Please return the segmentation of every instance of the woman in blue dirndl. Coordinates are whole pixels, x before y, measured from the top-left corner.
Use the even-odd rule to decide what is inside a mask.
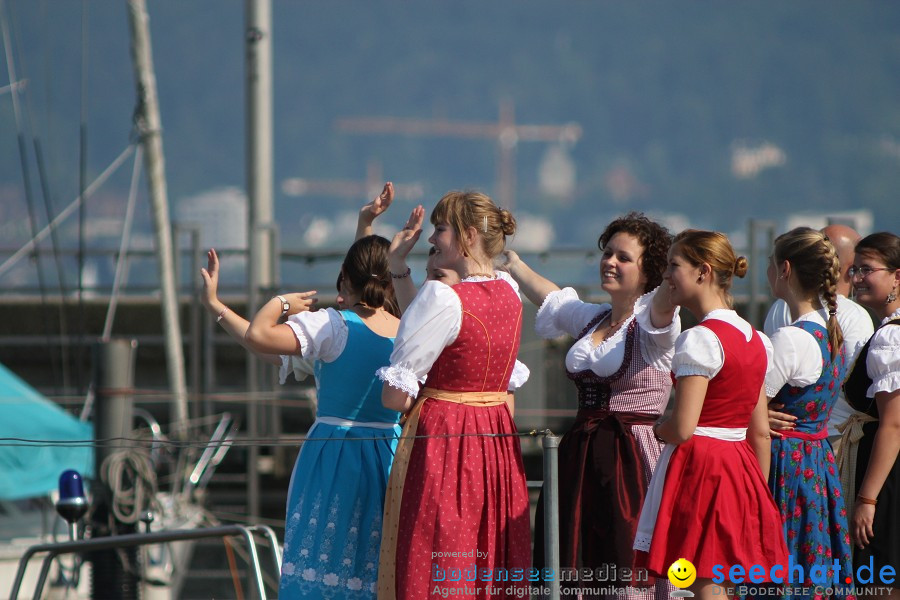
[[[292,370],[298,377],[306,376],[297,358],[313,362],[318,396],[316,420],[303,443],[292,476],[288,497],[280,598],[374,598],[381,538],[383,502],[390,468],[400,431],[398,413],[381,406],[381,382],[374,376],[377,369],[389,364],[399,320],[384,307],[393,292],[387,261],[388,241],[375,235],[359,239],[349,250],[342,266],[343,300],[348,309],[308,312],[314,291],[277,297],[265,304],[251,322],[245,339],[254,351],[284,355],[282,381]]]
[[[852,567],[848,519],[836,462],[827,434],[827,424],[848,368],[845,359],[842,334],[836,318],[837,303],[836,286],[840,271],[835,249],[826,236],[809,228],[797,228],[777,238],[768,270],[768,278],[774,294],[788,302],[794,322],[772,334],[773,366],[765,378],[766,394],[772,399],[770,417],[773,428],[772,453],[769,486],[782,517],[787,546],[795,564],[801,565],[808,574],[817,566],[838,597],[844,597],[845,577],[852,575]]]

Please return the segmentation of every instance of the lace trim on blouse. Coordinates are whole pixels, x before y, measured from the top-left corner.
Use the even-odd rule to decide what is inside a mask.
[[[418,379],[413,369],[405,363],[379,368],[376,372],[377,377],[392,387],[401,391],[412,397],[417,397],[419,390],[419,384],[424,382],[425,378]]]

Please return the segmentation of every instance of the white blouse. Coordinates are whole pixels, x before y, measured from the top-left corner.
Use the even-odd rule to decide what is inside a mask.
[[[724,364],[724,351],[720,341],[711,330],[701,325],[706,319],[715,319],[727,322],[738,329],[749,343],[754,329],[749,323],[737,315],[735,311],[727,309],[716,309],[707,314],[698,326],[692,327],[680,335],[675,345],[675,354],[673,358],[672,370],[677,378],[686,376],[699,375],[711,379],[717,375]],[[771,367],[773,350],[771,341],[763,333],[758,332],[766,349],[767,361],[767,374]]]
[[[900,325],[884,326],[875,331],[870,344],[866,362],[867,373],[873,382],[867,391],[867,397],[872,397],[879,392],[893,392],[900,389]],[[900,308],[890,316],[882,320],[881,325],[900,317]]]
[[[599,325],[594,327],[571,347],[566,356],[566,367],[569,372],[575,373],[589,369],[602,378],[611,375],[620,368],[624,359],[626,334],[632,320],[636,319],[640,329],[640,345],[642,357],[646,363],[663,372],[670,372],[675,342],[681,332],[680,307],[676,309],[672,322],[661,328],[653,327],[650,308],[656,289],[637,299],[634,305],[633,313],[613,335],[594,346],[591,335]],[[552,338],[567,334],[573,337],[578,336],[589,322],[602,312],[611,309],[610,303],[592,304],[581,301],[573,288],[565,288],[548,294],[537,313],[535,328],[538,335],[544,338]]]
[[[286,324],[292,329],[300,347],[301,355],[281,355],[282,363],[279,373],[279,382],[284,384],[289,374],[293,373],[296,380],[301,381],[313,373],[313,361],[333,362],[340,356],[346,346],[349,330],[340,312],[332,308],[317,311],[298,313],[287,318]]]
[[[462,322],[462,306],[460,298],[451,287],[439,281],[426,281],[402,317],[389,367],[382,367],[377,372],[379,379],[415,398],[418,393],[420,384],[425,382],[426,376],[443,350],[454,342],[459,334]],[[508,389],[512,391],[522,386],[527,380],[530,373],[526,366],[517,360],[512,373]],[[496,272],[497,278],[507,282],[518,295],[518,285],[506,272]],[[488,281],[492,278],[474,275],[462,281]]]
[[[792,326],[787,326],[779,329],[770,337],[773,350],[772,366],[766,376],[765,385],[767,397],[772,398],[787,384],[798,387],[807,386],[817,382],[822,373],[822,358],[818,343],[813,335],[802,329]],[[801,316],[795,323],[808,321],[826,328],[826,324],[818,311],[814,311]]]
[[[852,365],[859,352],[872,335],[874,330],[873,321],[867,310],[855,302],[841,295],[837,295],[837,319],[843,333],[845,358],[848,364]],[[774,333],[779,329],[793,323],[789,308],[784,300],[777,299],[770,308],[765,319],[764,332],[774,340]],[[818,312],[823,322],[827,321],[828,315],[826,308],[822,308]]]

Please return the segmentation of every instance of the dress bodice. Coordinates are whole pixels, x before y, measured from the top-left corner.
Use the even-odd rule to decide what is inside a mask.
[[[375,375],[377,369],[388,365],[394,345],[394,338],[383,337],[371,331],[353,311],[343,310],[341,314],[348,328],[346,345],[338,358],[332,362],[316,361],[315,370],[318,392],[317,416],[327,416],[358,421],[395,423],[399,421],[399,413],[383,407],[381,400],[382,383]]]
[[[431,388],[455,391],[506,391],[519,349],[522,318],[522,304],[517,294],[506,282],[499,280],[466,281],[456,284],[453,289],[459,297],[462,307],[462,319],[459,333],[453,343],[446,347],[435,362],[428,374],[426,385]]]
[[[713,332],[721,344],[724,355],[723,367],[709,382],[702,410],[697,426],[737,428],[748,426],[752,412],[758,402],[767,367],[767,356],[765,347],[757,332],[753,331],[749,342],[745,339],[744,334],[731,324],[721,320],[707,318],[700,326],[705,327]]]
[[[830,413],[837,399],[841,384],[847,371],[844,348],[842,347],[836,357],[832,360],[827,329],[812,321],[800,321],[792,325],[802,329],[814,337],[822,355],[822,372],[818,380],[814,384],[800,387],[788,385],[783,386],[773,400],[784,405],[782,412],[798,417],[795,431],[809,434],[818,433],[826,428]]]
[[[844,384],[844,391],[848,402],[854,409],[870,416],[878,418],[877,404],[874,399],[867,394],[873,382],[867,371],[867,361],[873,336],[866,343],[859,353],[849,375]],[[887,322],[881,327],[900,326],[900,317]]]
[[[625,334],[624,355],[621,366],[611,375],[604,377],[599,376],[589,368],[575,373],[567,372],[567,376],[576,384],[579,409],[597,409],[617,411],[630,411],[655,414],[661,414],[667,402],[672,383],[669,376],[647,364],[642,355],[640,347],[640,328],[637,319],[632,319]],[[586,325],[578,337],[582,338],[586,336],[609,314],[609,309],[600,313]]]

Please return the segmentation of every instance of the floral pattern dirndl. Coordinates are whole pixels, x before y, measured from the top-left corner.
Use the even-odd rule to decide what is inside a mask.
[[[795,432],[784,432],[782,437],[773,438],[769,486],[781,514],[788,550],[794,561],[808,571],[815,565],[826,568],[828,581],[833,581],[833,566],[836,560],[841,574],[851,574],[852,565],[848,518],[835,459],[827,434],[827,423],[847,369],[843,347],[832,360],[826,329],[812,321],[802,321],[792,325],[807,331],[816,339],[822,354],[822,374],[816,383],[804,387],[784,386],[774,398],[774,402],[785,405],[781,411],[798,417]],[[845,596],[837,586],[834,593],[839,597]],[[784,597],[791,598],[792,594],[785,592]]]

